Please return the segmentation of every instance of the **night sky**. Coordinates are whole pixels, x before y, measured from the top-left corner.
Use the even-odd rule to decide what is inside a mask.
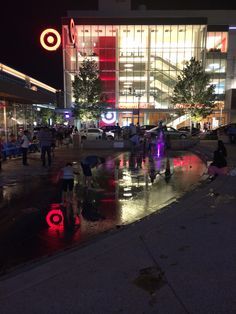
[[[0,6],[1,10],[0,25],[1,35],[0,58],[0,62],[9,66],[49,85],[58,89],[63,89],[63,76],[62,53],[61,48],[54,52],[49,52],[43,49],[39,42],[40,35],[43,30],[50,27],[55,28],[60,32],[61,30],[61,17],[66,16],[67,10],[84,10],[97,8],[97,0],[79,0],[75,1],[69,0],[62,2],[64,0],[54,1],[56,0],[40,1],[17,1],[3,0]],[[140,3],[145,3],[148,8],[157,9],[236,9],[236,3],[231,5],[226,3],[220,5],[215,1],[196,1],[191,2],[186,0],[171,0],[167,1],[151,0],[132,0],[133,9]]]

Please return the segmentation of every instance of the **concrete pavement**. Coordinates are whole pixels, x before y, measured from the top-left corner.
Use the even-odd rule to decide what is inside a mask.
[[[83,313],[87,314],[126,313],[132,314],[151,313],[225,313],[236,313],[236,230],[235,226],[236,218],[235,193],[236,177],[226,176],[219,177],[214,181],[205,183],[193,191],[188,192],[182,199],[165,208],[160,212],[122,229],[111,231],[82,247],[73,249],[32,265],[1,278],[0,285],[0,305],[1,313]],[[200,153],[207,151],[206,156],[210,157],[216,145],[215,141],[210,144],[201,143],[196,149]],[[227,145],[230,167],[235,167],[236,147]]]

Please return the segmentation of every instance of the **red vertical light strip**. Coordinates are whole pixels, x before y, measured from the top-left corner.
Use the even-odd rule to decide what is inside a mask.
[[[108,97],[107,101],[112,108],[115,108],[116,99],[115,98],[116,96],[115,91],[116,81],[115,83],[116,77],[116,37],[112,36],[101,36],[103,37],[99,37],[98,51],[99,57],[99,69],[101,72],[100,77],[102,81],[102,87],[103,93]],[[107,125],[105,124],[103,123],[103,125]]]

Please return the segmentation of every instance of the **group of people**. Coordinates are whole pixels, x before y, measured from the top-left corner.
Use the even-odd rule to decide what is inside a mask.
[[[42,127],[37,135],[37,137],[41,151],[41,154],[42,166],[46,167],[46,155],[47,157],[47,164],[50,168],[52,159],[51,156],[51,150],[54,149],[55,145],[55,138],[54,138],[51,130],[46,126]],[[28,151],[31,141],[30,134],[28,130],[24,130],[21,140],[22,160],[22,162],[24,166],[28,166]]]
[[[60,203],[64,204],[67,202],[72,202],[73,191],[74,185],[74,175],[78,175],[78,172],[73,168],[73,164],[71,162],[67,162],[65,166],[60,171],[57,179],[62,181],[62,202]],[[100,165],[105,163],[105,158],[103,157],[98,156],[94,155],[89,155],[81,160],[80,164],[83,172],[84,180],[84,186],[89,189],[92,187],[92,168],[98,167]]]

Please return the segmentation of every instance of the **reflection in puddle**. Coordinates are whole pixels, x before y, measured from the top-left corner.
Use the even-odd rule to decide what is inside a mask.
[[[160,209],[169,204],[199,182],[206,169],[204,163],[196,156],[190,153],[177,153],[163,158],[157,154],[151,157],[140,154],[121,153],[117,158],[107,158],[106,163],[93,171],[93,187],[90,191],[83,188],[81,175],[78,179],[78,183],[75,187],[73,204],[64,209],[56,201],[60,199],[60,192],[57,185],[54,185],[50,182],[44,183],[43,188],[41,181],[32,182],[32,186],[41,186],[37,191],[37,197],[47,202],[47,194],[56,202],[43,207],[33,202],[33,193],[31,197],[31,205],[24,203],[25,208],[41,208],[40,211],[17,211],[24,214],[18,218],[22,220],[22,226],[10,231],[11,237],[7,236],[4,245],[5,255],[1,260],[2,265],[9,267],[47,255],[83,242],[94,236],[122,225],[130,224]],[[3,187],[1,195],[3,200],[18,191],[27,196],[30,190],[25,189],[25,185],[19,186]],[[31,223],[30,233],[28,229]]]

